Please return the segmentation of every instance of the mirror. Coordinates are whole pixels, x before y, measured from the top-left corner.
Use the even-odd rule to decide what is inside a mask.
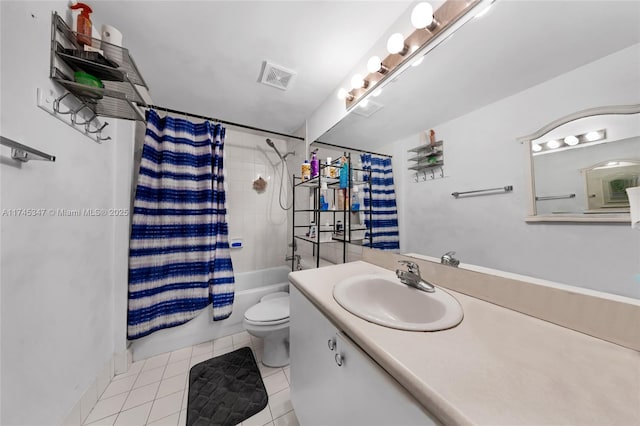
[[[640,105],[595,108],[576,113],[554,121],[532,135],[519,139],[528,145],[531,155],[531,208],[529,221],[570,221],[629,222],[629,203],[625,189],[629,187],[638,186],[640,179]]]
[[[637,2],[613,1],[497,1],[484,17],[472,20],[428,53],[420,66],[410,67],[386,86],[378,97],[368,97],[368,107],[358,105],[317,140],[392,155],[398,202],[401,252],[418,253],[437,259],[451,249],[463,264],[476,265],[640,299],[640,287],[637,280],[638,233],[630,229],[628,220],[612,224],[527,223],[523,220],[533,208],[533,194],[525,159],[531,162],[531,153],[526,144],[515,143],[518,137],[529,134],[558,118],[605,105],[640,105],[640,77],[638,59],[640,52],[640,16]],[[438,140],[443,140],[445,153],[444,178],[416,182],[409,168],[410,149],[421,145],[419,134],[434,128]],[[586,177],[592,176],[603,161],[638,161],[640,152],[614,153],[591,157],[574,167],[577,187],[565,188],[571,193],[588,194]],[[583,213],[592,209],[584,199],[572,209],[539,202],[540,218],[560,209],[599,220],[606,216],[626,213]],[[454,199],[451,193],[507,186],[513,184],[513,192]],[[557,184],[547,191],[536,181],[537,196],[567,194]],[[617,137],[616,142],[599,144],[592,149],[608,150],[631,139],[633,135]],[[608,122],[587,130],[565,133],[563,137],[605,128],[613,138]],[[580,148],[575,153],[586,152],[593,148]]]

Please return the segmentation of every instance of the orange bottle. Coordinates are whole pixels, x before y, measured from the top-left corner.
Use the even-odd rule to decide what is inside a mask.
[[[92,23],[90,17],[90,13],[92,13],[92,9],[87,5],[83,3],[75,3],[69,7],[73,10],[81,9],[81,13],[77,16],[77,38],[78,42],[82,45],[92,45]]]

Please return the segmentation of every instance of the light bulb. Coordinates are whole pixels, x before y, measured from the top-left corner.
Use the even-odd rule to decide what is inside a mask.
[[[367,67],[367,68],[370,73],[374,73],[379,71],[381,69],[382,63],[381,59],[377,56],[373,56],[368,60]]]
[[[411,20],[412,24],[415,28],[420,29],[428,27],[433,21],[433,8],[430,3],[426,2],[421,2],[416,5],[413,10],[411,16]]]
[[[367,107],[369,102],[368,99],[363,99],[365,100],[360,101],[359,105],[361,108],[365,108]]]
[[[546,146],[551,149],[556,149],[556,148],[560,147],[560,142],[556,140],[551,140],[546,143]]]
[[[379,88],[377,89],[370,94],[374,97],[378,97],[382,92],[382,88]]]
[[[597,140],[601,137],[600,132],[596,131],[590,131],[592,132],[588,132],[585,136],[585,139],[590,142],[593,141]]]
[[[356,74],[352,77],[351,81],[351,84],[353,89],[357,89],[361,88],[365,86],[365,82],[363,76],[360,74]]]
[[[532,147],[532,151],[536,152],[540,152],[542,149],[542,147],[538,144],[533,144]]]
[[[571,135],[564,138],[564,142],[568,145],[570,146],[574,146],[578,144],[579,143],[579,139],[575,136]]]
[[[347,90],[343,88],[340,88],[337,94],[338,99],[343,100],[344,100],[347,98],[348,94]]]
[[[404,39],[403,35],[400,33],[395,33],[390,36],[387,42],[387,49],[389,53],[394,54],[402,52],[405,48]]]

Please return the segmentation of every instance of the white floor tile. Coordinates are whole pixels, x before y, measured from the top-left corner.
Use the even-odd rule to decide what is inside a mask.
[[[261,375],[263,379],[266,377],[270,376],[279,372],[283,371],[282,368],[274,368],[265,366],[262,362],[259,362],[258,365],[259,370]]]
[[[124,410],[132,408],[154,400],[156,396],[160,383],[161,382],[157,382],[138,388],[132,390],[129,394],[124,404],[123,409]]]
[[[183,409],[180,413],[180,417],[178,422],[178,426],[186,426],[186,419],[187,415],[186,413],[186,409]]]
[[[189,370],[190,366],[190,359],[186,359],[175,362],[168,364],[165,370],[163,375],[163,379],[169,378],[173,376],[186,374],[185,373]]]
[[[214,340],[213,343],[213,350],[220,349],[228,347],[231,347],[233,343],[232,341],[232,337],[230,336],[226,336]]]
[[[213,353],[208,353],[210,354],[203,354],[195,356],[192,356],[191,360],[190,361],[190,368],[197,364],[198,364],[212,358],[213,357]]]
[[[178,392],[155,400],[148,420],[150,422],[152,422],[180,411],[182,406],[183,392]]]
[[[87,390],[83,395],[80,402],[81,417],[82,421],[85,421],[98,400],[97,389],[97,384],[94,382]]]
[[[155,369],[146,371],[142,371],[138,376],[135,382],[133,387],[134,389],[140,387],[145,386],[152,383],[160,381],[162,377],[164,371],[164,367],[160,367]]]
[[[153,403],[150,402],[143,405],[127,410],[120,412],[113,426],[145,426]]]
[[[287,367],[283,368],[283,370],[287,379],[288,382],[291,383],[290,368],[288,365]]]
[[[222,355],[233,351],[234,349],[232,345],[230,346],[220,348],[215,346],[215,342],[214,344],[213,357],[214,355],[214,357]]]
[[[85,425],[87,426],[113,426],[114,423],[118,415],[119,414],[114,414],[114,415],[107,417],[92,423],[88,424]]]
[[[136,376],[131,376],[126,378],[114,381],[109,384],[100,398],[105,399],[116,395],[124,392],[128,392],[132,389],[133,385],[136,380]]]
[[[234,346],[239,345],[251,346],[251,337],[245,330],[244,332],[238,333],[231,336],[232,338],[232,342]]]
[[[274,423],[273,421],[274,426],[299,426],[299,422],[296,416],[294,411],[290,411],[290,412],[281,417],[274,419]]]
[[[104,399],[98,401],[84,423],[90,423],[99,420],[117,413],[121,410],[124,403],[127,397],[127,393],[123,393],[113,397]]]
[[[163,380],[160,385],[156,398],[160,398],[174,393],[179,391],[183,391],[185,386],[186,378],[186,373]]]
[[[140,372],[145,364],[146,360],[140,360],[142,361],[137,361],[133,363],[129,366],[129,368],[126,373],[124,373],[117,375],[113,377],[112,381],[116,381],[119,380],[133,376],[137,376]]]
[[[146,371],[154,369],[161,367],[164,367],[167,363],[170,357],[170,353],[163,353],[147,359],[144,366],[143,365],[142,371]]]
[[[174,414],[163,418],[148,424],[150,426],[177,426],[179,421],[180,415],[180,413],[174,413]]]
[[[280,371],[267,377],[263,377],[263,381],[266,389],[269,396],[288,388],[289,384],[283,371],[280,368]]]
[[[213,341],[208,341],[203,343],[193,346],[192,357],[205,354],[212,354],[213,350]]]
[[[272,421],[272,417],[268,404],[262,411],[247,419],[242,422],[242,426],[262,426]]]
[[[274,394],[269,397],[269,407],[271,411],[273,418],[278,418],[293,410],[293,407],[290,398],[290,389],[288,388]]]
[[[191,356],[192,351],[192,347],[190,346],[185,348],[171,352],[168,363],[170,364],[179,361],[184,360],[188,360]]]

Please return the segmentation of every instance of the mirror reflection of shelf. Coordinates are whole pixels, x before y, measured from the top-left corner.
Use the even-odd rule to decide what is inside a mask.
[[[443,168],[444,162],[443,141],[437,141],[433,143],[426,143],[417,147],[408,150],[408,153],[412,153],[416,154],[408,158],[409,163],[408,170],[412,171],[416,173],[414,180],[416,182],[427,180],[427,171],[430,171],[430,178],[434,179],[438,177],[444,177],[444,172]],[[437,168],[441,169],[439,173],[434,173]],[[422,172],[422,179],[420,179],[420,172]]]

